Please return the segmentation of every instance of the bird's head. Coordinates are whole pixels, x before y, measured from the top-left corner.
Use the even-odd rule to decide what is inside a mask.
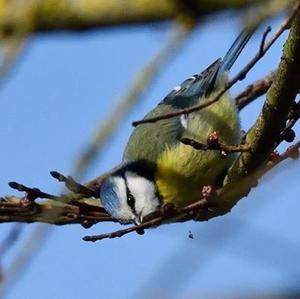
[[[156,211],[160,205],[160,201],[157,189],[154,180],[154,168],[147,163],[142,161],[132,162],[125,165],[109,176],[102,184],[99,191],[100,199],[102,205],[106,211],[120,222],[124,224],[131,223],[139,224],[143,221],[144,217]]]

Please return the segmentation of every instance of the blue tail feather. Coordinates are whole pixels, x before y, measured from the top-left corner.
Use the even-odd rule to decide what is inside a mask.
[[[222,61],[222,63],[218,71],[217,80],[218,82],[219,77],[223,75],[224,73],[229,71],[239,56],[245,46],[251,37],[253,33],[253,31],[245,30],[243,30],[236,39],[233,43],[230,48],[225,55]]]

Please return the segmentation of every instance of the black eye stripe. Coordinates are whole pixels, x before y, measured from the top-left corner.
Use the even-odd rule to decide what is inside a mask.
[[[127,189],[127,201],[128,205],[132,208],[134,208],[135,203],[135,199],[131,192],[130,191],[128,187]]]
[[[126,189],[127,203],[134,215],[137,215],[137,213],[135,208],[135,204],[136,200],[134,196],[132,194],[128,186],[128,184],[125,176],[124,178]]]

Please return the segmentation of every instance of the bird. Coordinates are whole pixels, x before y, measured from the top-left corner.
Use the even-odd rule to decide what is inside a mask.
[[[226,174],[236,158],[233,154],[224,159],[217,150],[200,151],[182,142],[182,138],[188,138],[204,144],[211,133],[217,132],[219,140],[226,144],[238,144],[241,138],[240,121],[236,105],[227,91],[217,102],[201,110],[157,121],[158,122],[140,124],[134,129],[125,148],[121,164],[117,166],[103,182],[99,188],[100,203],[108,213],[122,224],[141,224],[146,217],[158,210],[165,204],[170,204],[177,208],[183,207],[198,200],[203,187],[208,185],[221,186]],[[234,63],[253,34],[253,30],[244,29],[235,40],[225,55],[223,59],[219,58],[200,73],[192,76],[173,89],[157,106],[146,115],[144,119],[163,115],[194,106],[209,100],[219,91],[223,88],[228,81],[228,73]]]

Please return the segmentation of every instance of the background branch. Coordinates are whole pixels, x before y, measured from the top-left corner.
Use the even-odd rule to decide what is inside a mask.
[[[150,87],[151,83],[153,83],[158,74],[174,56],[179,49],[184,43],[192,31],[193,26],[186,26],[177,24],[171,33],[171,36],[159,51],[136,75],[126,94],[120,99],[114,109],[110,113],[104,122],[102,120],[101,122],[96,130],[95,134],[87,148],[83,152],[75,164],[74,171],[76,178],[78,173],[82,173],[87,167],[87,165],[91,165],[96,157],[100,154],[101,150],[108,140],[118,128],[126,115],[128,115],[133,108],[142,98],[146,89]]]
[[[1,56],[0,73],[0,80],[3,80],[7,73],[11,68],[11,67],[19,56],[22,51],[26,43],[23,37],[12,37],[12,38],[8,38],[2,41],[1,46],[0,44],[1,53],[0,58]]]
[[[63,0],[37,0],[17,1],[2,1],[0,7],[0,32],[6,35],[11,34],[18,28],[22,27],[24,31],[33,32],[42,32],[60,30],[84,30],[102,27],[115,26],[134,24],[143,24],[151,22],[159,22],[177,18],[181,15],[190,15],[197,18],[202,17],[227,9],[240,9],[259,2],[258,0],[200,0],[185,1],[171,0],[162,0],[158,1],[146,0],[128,0],[124,1],[120,0],[115,1],[97,0],[79,0],[75,1]]]

